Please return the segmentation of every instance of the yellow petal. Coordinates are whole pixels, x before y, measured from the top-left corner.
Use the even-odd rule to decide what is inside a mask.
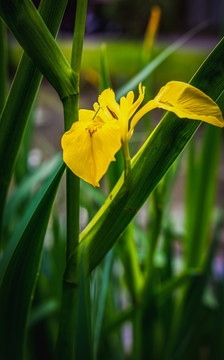
[[[139,96],[137,100],[136,100],[132,106],[130,106],[129,113],[129,118],[133,116],[133,115],[137,109],[141,104],[144,98],[145,93],[145,89],[144,85],[143,88],[141,82],[139,85]]]
[[[120,114],[119,121],[121,133],[122,140],[123,142],[127,141],[127,137],[129,121],[129,102],[127,98],[125,97],[121,97],[120,102]]]
[[[128,92],[128,93],[126,97],[128,102],[130,106],[132,106],[134,99],[134,93],[135,92],[132,91]]]
[[[79,112],[79,121],[86,122],[91,122],[95,115],[95,111],[91,110],[80,109]],[[76,124],[75,122],[73,125]]]
[[[120,110],[119,105],[116,101],[115,99],[115,95],[113,90],[109,88],[105,90],[99,95],[98,100],[100,106],[103,110],[103,111],[112,116],[112,119],[117,119],[119,118]]]
[[[151,100],[148,102],[134,115],[130,124],[129,137],[129,139],[131,135],[133,131],[133,130],[137,123],[145,114],[158,106],[156,102],[153,100]]]
[[[161,88],[154,100],[157,104],[157,107],[174,112],[178,117],[204,121],[208,123],[212,124],[216,126],[223,127],[224,126],[224,122],[221,111],[216,103],[208,96],[198,89],[188,84],[181,82],[171,81]]]
[[[88,124],[82,121],[78,121],[73,124],[71,129],[63,135],[62,139],[63,157],[65,163],[76,175],[94,186],[99,186],[99,181],[106,172],[111,161],[115,160],[114,156],[121,146],[120,131],[117,121],[111,121],[101,126],[95,125],[93,122]]]
[[[172,81],[161,88],[159,92],[156,97],[145,104],[134,116],[131,122],[128,137],[129,139],[131,137],[133,130],[138,121],[148,112],[157,107],[166,110],[174,112],[178,117],[183,118],[187,118],[196,120],[200,120],[220,127],[224,127],[224,122],[221,111],[216,103],[208,96],[204,93],[198,89],[188,84],[182,82]]]

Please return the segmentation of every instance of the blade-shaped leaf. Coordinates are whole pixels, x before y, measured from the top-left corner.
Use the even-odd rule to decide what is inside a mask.
[[[98,305],[96,318],[94,328],[94,359],[97,359],[97,352],[99,344],[100,336],[102,329],[102,325],[103,317],[105,306],[108,284],[110,271],[113,257],[113,250],[111,250],[108,254],[105,260],[104,269],[103,267],[102,284],[100,290]]]
[[[23,182],[25,183],[18,188],[18,192],[15,193],[10,200],[7,208],[6,209],[6,216],[5,221],[8,219],[12,219],[15,215],[15,211],[22,200],[26,199],[27,191],[30,192],[32,186],[34,182],[41,181],[45,180],[45,184],[40,190],[32,199],[32,200],[27,207],[24,214],[15,228],[12,235],[8,240],[8,242],[4,250],[4,255],[1,260],[0,265],[0,282],[13,252],[29,221],[31,216],[34,212],[41,200],[49,185],[54,178],[56,172],[60,167],[62,163],[62,157],[57,155],[47,164],[43,164],[37,172]]]
[[[57,44],[35,6],[31,0],[14,0],[10,2],[10,7],[7,0],[0,0],[0,15],[14,35],[20,44],[40,70],[56,90],[62,99],[70,95],[78,94],[78,78],[76,73],[71,68],[64,55]]]
[[[24,344],[28,315],[39,267],[42,251],[45,233],[47,228],[53,202],[65,167],[64,163],[55,174],[53,181],[49,184],[45,193],[25,229],[11,258],[1,283],[0,292],[0,358],[5,359],[23,359],[24,353]]]
[[[41,74],[26,53],[25,53],[22,58],[11,87],[5,106],[0,118],[0,161],[1,165],[0,170],[0,186],[1,190],[0,195],[0,229],[2,221],[3,211],[6,199],[8,188],[12,174],[13,168],[29,115],[31,110],[42,78]],[[42,0],[40,6],[40,14],[51,32],[55,37],[57,32],[68,0]]]

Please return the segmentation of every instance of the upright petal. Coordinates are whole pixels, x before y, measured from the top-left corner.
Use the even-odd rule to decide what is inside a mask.
[[[127,141],[128,128],[129,124],[129,103],[127,98],[125,97],[121,97],[120,102],[120,111],[119,122],[121,134],[121,137],[123,142]]]
[[[93,122],[88,124],[82,121],[78,121],[73,124],[71,129],[63,135],[62,139],[63,157],[65,163],[76,175],[94,186],[99,186],[99,181],[106,171],[111,161],[115,160],[114,156],[121,146],[120,133],[119,127],[116,121],[112,121],[102,125],[95,125]]]
[[[139,96],[137,100],[130,106],[129,113],[129,118],[131,118],[137,109],[141,104],[144,98],[145,93],[145,89],[144,85],[143,88],[141,82],[139,85]],[[127,97],[128,99],[128,96]]]
[[[208,123],[212,124],[216,126],[223,127],[224,126],[224,122],[221,111],[216,103],[208,96],[204,93],[198,89],[188,84],[182,82],[172,81],[161,88],[154,100],[157,104],[157,107],[174,112],[178,117],[204,121]]]
[[[117,103],[115,99],[115,95],[113,90],[109,88],[109,89],[104,90],[98,98],[98,101],[100,106],[103,110],[104,111],[112,116],[112,119],[118,119],[120,112],[119,104]]]

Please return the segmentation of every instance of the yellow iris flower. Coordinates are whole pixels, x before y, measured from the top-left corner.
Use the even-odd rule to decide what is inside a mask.
[[[64,134],[62,138],[63,158],[65,163],[76,175],[94,186],[99,186],[99,181],[106,172],[109,166],[110,162],[115,160],[114,156],[121,147],[126,148],[135,126],[140,119],[148,112],[156,107],[173,112],[180,118],[186,118],[203,121],[207,122],[216,126],[223,127],[224,123],[221,111],[215,102],[208,96],[198,89],[188,84],[182,82],[172,81],[161,88],[156,97],[145,104],[137,113],[136,111],[144,99],[145,86],[139,85],[139,98],[134,103],[134,94],[131,90],[126,97],[120,98],[120,105],[115,99],[115,95],[112,89],[105,89],[98,98],[98,102],[93,105],[94,110],[79,110],[79,120],[72,125],[71,129]]]

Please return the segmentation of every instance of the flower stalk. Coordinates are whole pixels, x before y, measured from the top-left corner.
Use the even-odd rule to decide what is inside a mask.
[[[126,179],[128,174],[131,169],[131,159],[129,150],[129,146],[128,142],[123,142],[122,145],[122,150],[124,161],[124,180]]]

